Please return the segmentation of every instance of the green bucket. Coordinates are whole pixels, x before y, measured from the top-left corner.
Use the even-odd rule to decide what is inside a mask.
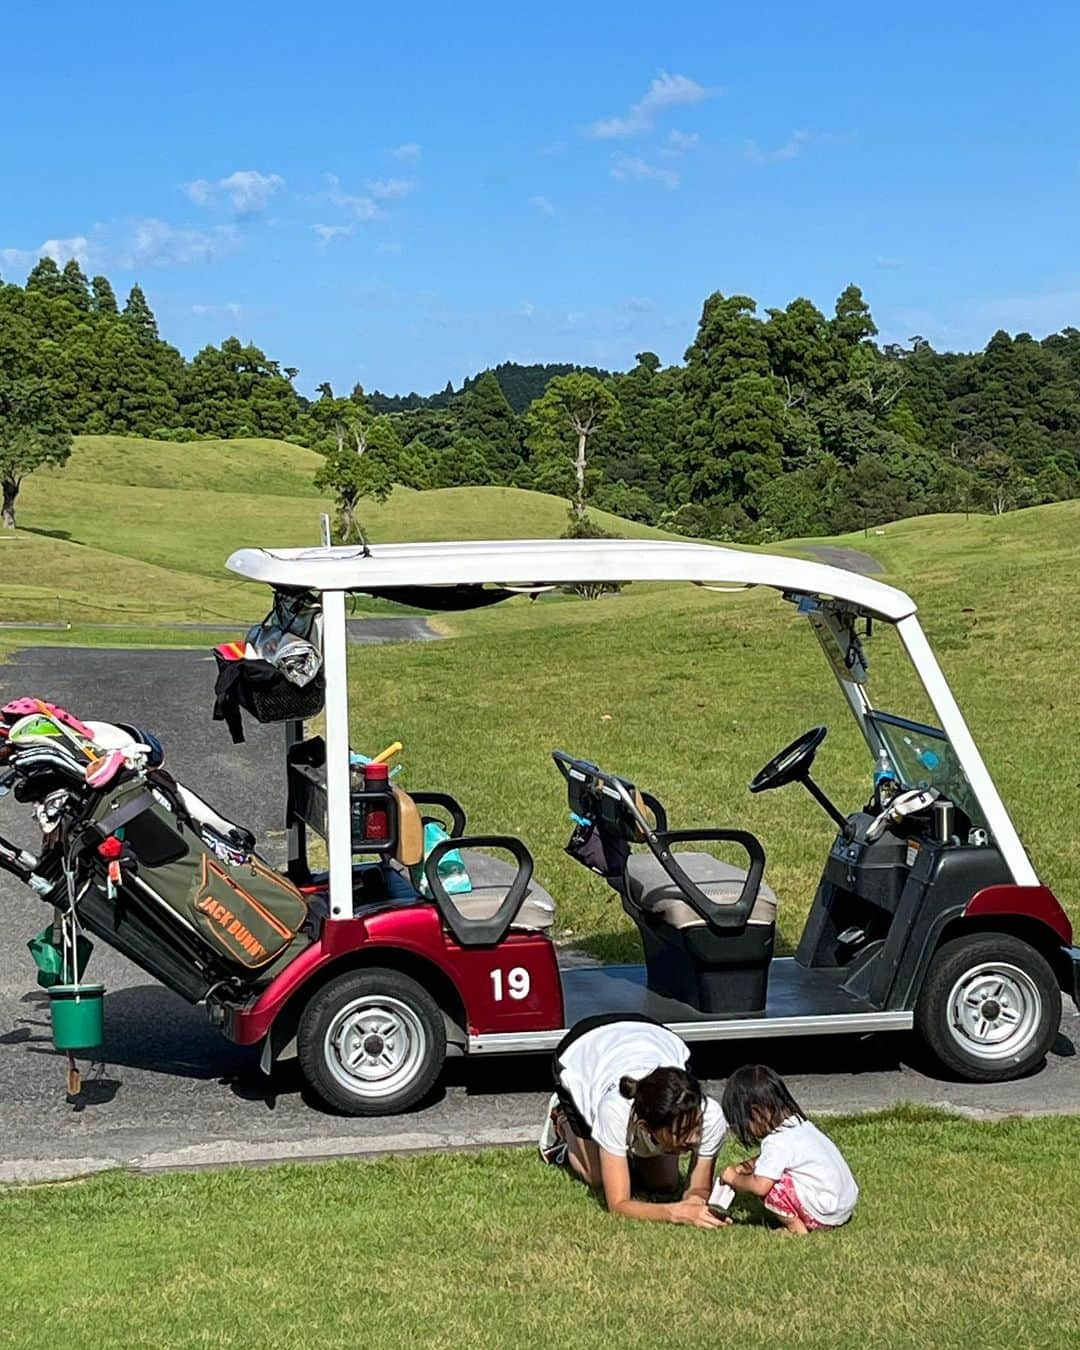
[[[105,987],[99,984],[87,985],[55,985],[49,988],[50,1010],[54,1046],[59,1050],[89,1050],[97,1048],[102,1043],[104,1026],[103,1005]]]

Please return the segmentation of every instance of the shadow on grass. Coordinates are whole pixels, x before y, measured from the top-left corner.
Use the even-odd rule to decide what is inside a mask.
[[[70,542],[80,543],[82,541],[74,540],[70,531],[37,527],[31,527],[23,525],[18,525],[18,533],[30,534],[57,539]]]

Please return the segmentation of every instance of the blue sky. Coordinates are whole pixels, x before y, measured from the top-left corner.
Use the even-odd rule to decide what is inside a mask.
[[[806,294],[825,309],[849,280],[864,287],[886,341],[922,333],[940,347],[980,347],[998,326],[1042,334],[1080,320],[1080,7],[1073,4],[675,4],[430,5],[222,3],[72,5],[60,0],[39,13],[21,5],[0,19],[0,273],[18,281],[42,247],[147,292],[165,335],[188,353],[233,332],[301,371],[297,384],[429,391],[502,359],[580,361],[625,368],[643,348],[680,360],[709,291],[752,294],[763,308]]]

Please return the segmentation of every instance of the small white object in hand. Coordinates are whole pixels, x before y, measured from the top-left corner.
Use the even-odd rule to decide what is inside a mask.
[[[714,1185],[709,1197],[708,1206],[727,1211],[731,1206],[735,1197],[735,1191],[731,1186],[718,1180]]]

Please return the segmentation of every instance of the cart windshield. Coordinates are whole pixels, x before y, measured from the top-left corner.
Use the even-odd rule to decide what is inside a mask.
[[[905,789],[935,788],[952,801],[965,813],[974,827],[985,827],[986,823],[982,810],[946,734],[940,729],[885,712],[875,710],[866,712],[866,720],[874,727],[887,750],[894,768]]]

